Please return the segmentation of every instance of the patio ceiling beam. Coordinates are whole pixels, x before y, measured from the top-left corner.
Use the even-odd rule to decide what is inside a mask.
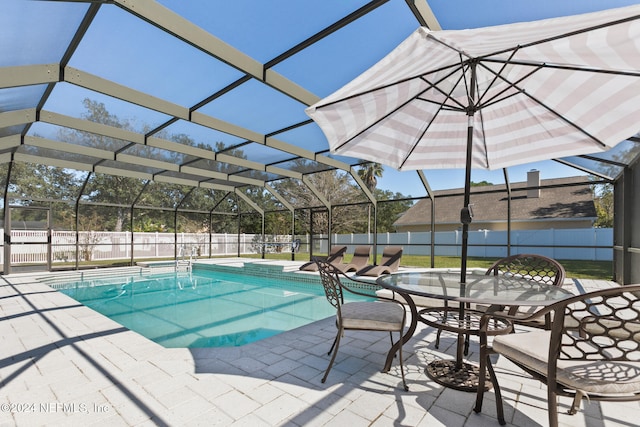
[[[214,151],[183,144],[177,142],[155,137],[147,137],[146,146],[162,149],[200,158],[204,160],[209,160],[216,161],[216,154]]]
[[[425,26],[434,31],[442,29],[429,4],[429,0],[405,0],[407,5],[414,15],[419,22],[421,26]]]
[[[193,187],[199,187],[200,182],[197,180],[178,177],[172,176],[166,176],[161,173],[153,174],[152,180],[156,182],[160,182],[170,184],[175,184]]]
[[[265,164],[241,158],[227,154],[221,153],[216,153],[216,160],[222,162],[236,165],[242,167],[259,171],[263,171],[266,166]]]
[[[267,165],[265,169],[265,172],[274,174],[279,175],[290,178],[302,179],[303,174],[299,172],[282,168],[277,167],[275,166]]]
[[[77,154],[96,158],[106,160],[112,160],[114,156],[113,152],[101,149],[58,141],[40,137],[29,136],[25,136],[24,141],[25,145],[58,151],[66,153]]]
[[[9,67],[0,67],[0,89],[10,88],[33,85],[55,83],[60,81],[59,64],[45,64]]]
[[[224,121],[202,113],[195,111],[191,113],[190,121],[192,122],[206,127],[212,129],[236,136],[240,138],[264,144],[264,135],[241,127]]]
[[[179,172],[179,165],[166,161],[149,158],[128,154],[119,153],[115,157],[115,161],[116,161],[133,165],[138,165],[140,166],[163,170],[163,172]]]
[[[21,144],[21,136],[19,135],[11,135],[4,137],[0,137],[0,150],[4,150],[13,149],[19,147]]]
[[[13,156],[13,160],[27,163],[42,164],[44,165],[78,170],[89,171],[93,171],[93,164],[83,163],[76,161],[71,161],[62,159],[46,158],[39,155],[34,155],[16,152]]]
[[[593,156],[589,155],[581,155],[578,157],[598,162],[604,163],[608,165],[612,165],[620,167],[625,167],[628,165],[625,163],[621,162],[611,159],[606,159]]]
[[[0,164],[5,164],[11,162],[13,159],[13,157],[12,153],[4,153],[0,154]]]
[[[158,28],[168,33],[235,68],[242,72],[307,105],[311,105],[319,100],[317,96],[272,70],[266,69],[265,65],[224,42],[180,15],[152,0],[113,0],[117,5],[134,15],[152,24]]]
[[[553,159],[557,162],[570,167],[595,176],[599,177],[606,180],[612,180],[614,178],[601,172],[596,171],[593,169],[571,163],[568,162],[562,159]]]
[[[183,185],[186,187],[200,187],[200,181],[195,179],[183,178],[176,176],[165,175],[161,172],[159,173],[153,174],[153,181],[158,182],[163,182],[166,184],[172,184]]]
[[[313,159],[319,163],[339,169],[349,173],[351,166],[343,162],[337,160],[320,154],[316,154]]]
[[[425,175],[423,170],[416,170],[417,174],[421,182],[427,193],[427,195],[431,201],[430,220],[430,229],[430,267],[433,268],[435,267],[435,220],[436,212],[435,208],[436,204],[435,196]]]
[[[264,210],[261,208],[242,191],[236,188],[233,192],[242,199],[253,209],[259,213],[263,216],[264,216]]]
[[[36,108],[29,108],[31,109],[14,110],[12,111],[0,112],[0,128],[2,128],[21,125],[33,123],[36,119]]]
[[[219,184],[207,182],[201,182],[199,186],[202,188],[205,188],[215,190],[230,192],[234,191],[234,187],[231,186],[227,186]]]
[[[224,180],[228,180],[228,175],[224,173],[212,170],[209,170],[192,166],[180,166],[179,172],[194,175],[199,175],[203,177],[211,179]]]
[[[264,187],[265,183],[265,181],[249,177],[242,176],[238,175],[230,175],[230,177],[233,177],[234,182],[248,185],[260,187]]]
[[[354,180],[358,185],[365,195],[375,207],[377,205],[377,201],[375,197],[364,182],[360,177],[355,167],[350,167],[349,173]]]
[[[314,186],[310,180],[309,181],[308,175],[303,175],[302,181],[320,201],[327,209],[331,209],[331,204],[326,198],[321,191],[320,191]]]
[[[270,136],[265,138],[264,145],[278,150],[283,151],[294,156],[301,157],[313,160],[316,154],[315,152],[305,149],[301,147],[286,143],[272,136]]]
[[[422,170],[418,170],[416,171],[421,182],[427,193],[427,195],[432,201],[432,203],[435,199],[433,191],[432,191],[429,183],[423,171]]]
[[[119,176],[137,179],[148,180],[153,180],[153,175],[149,173],[145,172],[124,169],[100,165],[96,165],[91,169],[84,169],[87,170],[92,171],[95,173],[101,173],[106,175],[110,175]]]
[[[287,209],[291,212],[293,213],[296,209],[278,192],[275,188],[268,184],[265,184],[265,188]]]
[[[42,109],[39,116],[39,121],[80,131],[88,132],[94,134],[132,142],[139,144],[145,144],[144,135],[136,132],[83,119],[77,118]]]
[[[184,107],[145,93],[111,81],[72,67],[66,66],[64,74],[64,81],[78,86],[87,89],[123,100],[170,116],[189,120],[189,109]]]

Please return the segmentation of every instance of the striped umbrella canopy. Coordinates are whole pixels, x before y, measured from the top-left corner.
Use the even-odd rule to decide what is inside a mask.
[[[446,168],[466,168],[465,199],[461,217],[463,225],[463,283],[466,266],[466,241],[469,219],[470,168],[497,169],[541,160],[604,151],[640,131],[640,5],[580,15],[467,30],[435,31],[420,27],[378,63],[339,90],[308,108],[305,112],[323,129],[333,153],[386,164],[399,170]]]

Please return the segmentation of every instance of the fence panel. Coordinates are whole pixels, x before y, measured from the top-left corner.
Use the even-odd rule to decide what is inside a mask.
[[[177,241],[178,255],[202,257],[215,256],[234,256],[261,252],[254,234],[236,234],[218,233],[209,235],[200,233],[165,233],[151,232],[147,233],[113,232],[79,232],[77,236],[80,261],[119,260],[131,258],[132,235],[134,259],[174,258]],[[516,230],[511,233],[512,253],[536,253],[559,259],[574,259],[611,261],[613,257],[613,228],[599,229],[572,229]],[[11,264],[45,263],[47,254],[47,230],[12,230]],[[495,258],[506,256],[507,231],[469,231],[469,256]],[[382,253],[382,247],[388,245],[404,246],[404,253],[410,255],[430,255],[431,232],[405,232],[401,233],[381,233],[377,235],[378,253]],[[52,260],[55,263],[76,261],[76,233],[72,231],[52,231]],[[435,232],[435,256],[461,256],[461,231]],[[373,234],[355,234],[333,235],[332,243],[348,245],[348,251],[352,253],[356,245],[373,244]],[[321,251],[328,252],[327,239],[318,239],[322,246]],[[278,241],[288,241],[289,236],[278,236]],[[0,250],[0,258],[4,258],[4,252]]]

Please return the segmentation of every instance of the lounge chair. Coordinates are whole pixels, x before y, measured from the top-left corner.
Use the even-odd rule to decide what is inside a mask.
[[[380,265],[369,265],[362,268],[356,272],[356,275],[377,277],[383,274],[389,274],[398,270],[403,251],[402,247],[394,246],[389,246],[384,249]]]
[[[347,250],[347,246],[341,245],[335,245],[331,247],[328,257],[321,258],[323,257],[317,257],[329,263],[334,264],[342,264],[344,255]],[[318,271],[318,267],[316,261],[310,261],[300,266],[299,270],[304,271]]]
[[[368,265],[369,260],[371,253],[371,246],[356,246],[352,259],[349,263],[332,263],[340,272],[344,273],[348,272],[357,271]]]

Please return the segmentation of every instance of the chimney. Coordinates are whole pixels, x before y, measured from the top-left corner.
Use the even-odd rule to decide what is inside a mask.
[[[540,188],[539,190],[540,182],[540,174],[539,170],[533,169],[527,172],[527,187],[539,187],[537,188],[531,188],[527,190],[527,198],[540,198]]]

